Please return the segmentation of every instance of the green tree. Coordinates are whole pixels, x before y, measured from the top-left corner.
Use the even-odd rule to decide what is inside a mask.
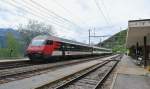
[[[9,57],[16,57],[20,56],[20,47],[19,40],[18,42],[12,33],[8,33],[7,36],[7,45],[8,53],[7,53]]]

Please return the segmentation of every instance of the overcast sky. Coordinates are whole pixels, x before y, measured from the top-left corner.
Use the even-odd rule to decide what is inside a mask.
[[[95,27],[95,35],[112,35],[118,32],[119,31],[127,28],[128,20],[145,19],[149,19],[150,17],[150,0],[0,0],[0,28],[16,28],[18,24],[26,24],[29,19],[32,19],[44,22],[44,23],[52,25],[56,33],[55,35],[69,39],[73,39],[81,42],[85,42],[88,43],[88,29],[94,29]],[[96,43],[101,39],[92,39],[92,42]],[[92,31],[92,34],[94,34],[94,31]]]

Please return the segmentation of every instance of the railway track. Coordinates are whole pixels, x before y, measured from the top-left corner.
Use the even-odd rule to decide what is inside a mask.
[[[118,63],[120,58],[121,58],[121,56],[117,56],[117,57],[110,58],[112,59],[110,60],[103,61],[103,62],[86,69],[74,74],[64,78],[56,81],[52,83],[48,84],[38,88],[36,89],[100,89],[103,84],[109,75]]]
[[[13,62],[15,61],[11,62],[4,62],[0,63],[0,70],[8,69],[22,67],[35,65],[40,63],[32,63],[28,60],[26,61],[17,61]]]
[[[48,62],[46,63],[42,62],[44,63],[38,62],[32,62],[29,60],[25,60],[23,61],[19,61],[5,62],[0,62],[0,70],[9,69],[21,67],[31,66],[43,64],[48,64]],[[100,58],[105,57],[107,56],[103,56],[99,57],[93,57],[96,58]],[[88,59],[89,59],[91,58],[86,58]],[[81,58],[84,59],[85,59],[85,58]],[[53,63],[55,62],[50,62]],[[75,60],[75,59],[74,58],[74,60]],[[56,62],[57,62],[57,61],[56,60]]]
[[[29,65],[21,66],[22,67],[17,66],[17,68],[13,68],[15,67],[14,65],[11,69],[10,67],[7,69],[0,70],[0,84],[12,81],[15,81],[16,80],[25,78],[30,77],[44,73],[48,71],[53,70],[58,68],[72,65],[88,61],[92,61],[92,59],[95,60],[103,57],[93,57],[95,58],[90,58],[79,60],[74,60],[62,62],[52,63],[43,64],[35,65],[35,64],[33,65],[32,63],[32,66],[30,62]]]

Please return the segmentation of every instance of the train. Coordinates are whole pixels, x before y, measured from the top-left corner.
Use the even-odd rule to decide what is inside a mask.
[[[41,35],[34,37],[27,48],[26,52],[27,54],[27,55],[31,61],[46,61],[44,60],[48,61],[57,60],[55,59],[59,60],[67,58],[86,57],[84,56],[93,56],[105,54],[110,54],[112,53],[111,49],[104,48],[95,46],[91,46],[87,44],[66,39],[61,38],[54,36]]]

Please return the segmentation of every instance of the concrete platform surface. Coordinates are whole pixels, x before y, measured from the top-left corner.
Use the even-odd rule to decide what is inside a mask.
[[[118,66],[115,78],[114,79],[111,89],[150,89],[150,77],[146,76],[148,72],[148,71],[145,70],[145,69],[135,65],[130,57],[129,57],[125,55],[124,56]]]
[[[20,80],[6,83],[2,84],[0,84],[0,89],[33,89],[49,83],[65,77],[66,76],[73,74],[79,71],[94,65],[102,62],[102,60],[94,60],[92,61],[91,61],[75,65],[67,67],[63,67],[55,70],[53,70],[47,73],[35,76],[28,78],[27,78]],[[103,60],[109,59],[111,57],[106,57],[108,58],[103,58]]]
[[[144,76],[140,75],[142,76],[138,75],[133,75],[129,74],[131,75],[123,74],[118,74],[116,80],[115,84],[113,89],[150,89],[150,78],[145,76]]]

